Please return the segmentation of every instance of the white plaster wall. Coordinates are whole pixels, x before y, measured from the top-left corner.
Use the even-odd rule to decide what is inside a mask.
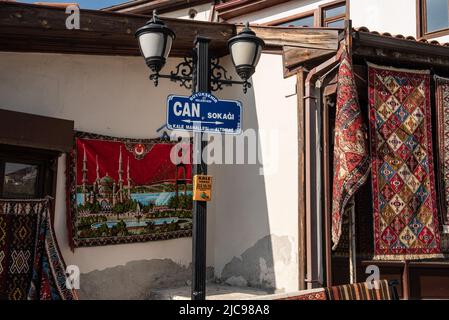
[[[75,120],[75,129],[101,134],[137,138],[151,138],[157,136],[156,131],[165,121],[165,108],[166,98],[169,93],[189,94],[186,90],[168,81],[162,81],[156,89],[148,78],[148,69],[141,57],[116,57],[77,55],[2,53],[0,59],[0,108],[66,119]],[[66,263],[78,265],[82,273],[125,264],[130,261],[149,259],[168,258],[180,264],[187,265],[191,262],[191,238],[176,239],[172,240],[76,249],[74,254],[70,251],[67,240],[65,212],[65,159],[61,157],[58,170],[55,225],[59,244]],[[208,265],[213,265],[213,220],[210,220]],[[166,68],[171,70],[177,61],[170,59]]]
[[[165,17],[176,18],[192,20],[203,21],[209,21],[210,17],[211,5],[210,3],[194,6],[187,8],[174,11],[161,14],[161,17]],[[198,12],[197,13],[196,17],[193,19],[190,18],[188,13],[190,9],[194,9]]]
[[[261,276],[272,280],[276,287],[288,291],[297,290],[298,279],[297,240],[297,131],[295,78],[283,79],[281,56],[264,54],[253,77],[254,89],[243,95],[240,85],[225,89],[216,95],[221,98],[242,100],[244,106],[243,129],[249,128],[270,130],[280,139],[272,141],[270,135],[261,139],[261,155],[264,160],[279,160],[275,171],[270,175],[259,175],[260,165],[211,165],[209,171],[214,177],[213,201],[208,205],[208,265],[215,267],[217,277],[231,259],[240,255],[259,240],[270,235],[287,238],[290,252],[286,260],[285,243],[273,242],[273,247],[268,254],[274,257],[274,270],[265,270]],[[141,57],[118,57],[48,54],[12,53],[0,52],[0,108],[74,120],[76,129],[109,135],[139,138],[149,138],[157,136],[155,132],[165,121],[165,102],[168,93],[190,94],[177,84],[162,80],[156,89],[148,79],[148,71]],[[168,258],[187,266],[191,260],[191,238],[162,241],[75,249],[75,254],[70,251],[67,241],[65,213],[65,162],[63,156],[59,162],[57,186],[55,226],[62,253],[67,263],[78,265],[83,273],[126,264],[131,261],[149,259]],[[171,70],[179,60],[171,58],[164,70]],[[232,70],[230,59],[223,59],[223,64],[228,70]],[[234,80],[239,77],[232,72]]]
[[[366,26],[370,31],[388,32],[394,35],[399,34],[416,37],[416,0],[411,0],[350,0],[350,18],[352,19],[353,27],[357,27]]]
[[[435,40],[439,42],[441,43],[439,44],[442,44],[449,43],[449,35],[445,35],[447,36],[443,36],[430,39],[433,40]]]
[[[270,234],[275,237],[288,237],[291,250],[288,261],[282,259],[284,244],[272,240],[272,255],[274,259],[274,279],[276,288],[287,291],[298,290],[298,176],[297,163],[298,159],[297,136],[297,98],[295,93],[296,77],[283,78],[281,55],[263,54],[252,78],[254,88],[249,90],[247,95],[240,95],[241,88],[235,87],[222,91],[221,96],[239,96],[244,105],[243,129],[262,130],[267,133],[260,139],[262,160],[266,161],[268,174],[260,175],[260,164],[234,165],[222,165],[216,173],[215,204],[215,272],[219,277],[225,266],[234,256],[239,258],[246,249],[253,247],[257,241]]]
[[[229,22],[237,23],[239,22],[244,23],[247,21],[251,23],[265,23],[286,17],[316,9],[321,5],[327,3],[334,1],[332,0],[294,0],[296,1],[291,1],[255,12],[230,19],[229,18]]]
[[[388,32],[393,35],[400,34],[407,36],[417,37],[416,20],[416,11],[417,9],[415,0],[397,0],[393,1],[389,0],[350,0],[350,15],[354,27],[366,26],[370,31]],[[436,40],[441,43],[445,43],[449,42],[449,36],[441,36],[443,37],[430,38],[429,40]]]

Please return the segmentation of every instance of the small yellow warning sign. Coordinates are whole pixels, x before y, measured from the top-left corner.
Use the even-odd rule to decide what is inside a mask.
[[[211,199],[212,180],[212,176],[208,175],[195,175],[193,178],[193,200],[196,201],[210,201]]]

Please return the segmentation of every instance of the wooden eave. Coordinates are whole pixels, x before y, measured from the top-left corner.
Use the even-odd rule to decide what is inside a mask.
[[[353,46],[352,44],[353,56],[356,58],[393,64],[406,64],[412,66],[420,65],[421,66],[449,68],[449,46],[446,45],[436,44],[398,37],[382,35],[375,32],[353,31]]]
[[[243,15],[258,11],[267,8],[290,1],[291,0],[234,0],[230,1],[216,5],[215,9],[217,13],[220,18],[226,20]]]
[[[109,7],[103,9],[101,10],[112,12],[130,13],[139,14],[151,14],[153,10],[157,9],[157,13],[164,13],[186,8],[189,8],[194,6],[213,2],[213,0],[141,0],[137,1],[133,1]]]
[[[66,20],[69,15],[65,13],[65,9],[49,6],[7,2],[0,2],[0,51],[32,52],[87,54],[135,56],[140,55],[137,41],[134,35],[135,31],[148,21],[148,16],[91,10],[80,10],[80,30],[70,30],[66,28]],[[211,39],[210,47],[212,54],[218,57],[228,54],[227,43],[228,39],[235,35],[235,25],[231,24],[203,22],[168,18],[163,18],[167,25],[177,34],[171,50],[171,56],[180,57],[191,55],[194,39],[198,36],[203,36]]]
[[[284,77],[292,76],[296,72],[298,68],[311,66],[316,64],[335,54],[339,47],[339,41],[341,40],[343,29],[325,28],[291,27],[265,26],[251,26],[252,30],[265,41],[266,47],[265,49],[271,51],[277,51],[283,55],[283,59]],[[241,25],[237,25],[237,33],[244,27]]]
[[[134,56],[140,55],[137,41],[134,35],[135,31],[147,22],[148,16],[112,12],[89,10],[80,10],[81,22],[81,30],[68,30],[65,24],[68,16],[63,8],[28,4],[5,2],[0,2],[0,51],[88,54]],[[321,28],[298,28],[259,26],[251,26],[258,36],[265,40],[267,51],[272,52],[284,53],[284,67],[289,69],[307,60],[316,59],[334,53],[337,49],[341,30]],[[176,37],[171,50],[171,56],[182,57],[191,55],[195,36],[202,36],[211,38],[211,54],[218,57],[228,55],[227,41],[244,27],[240,25],[194,21],[180,19],[164,18],[168,26],[175,31]]]
[[[70,152],[73,143],[74,121],[54,118],[31,114],[2,109],[0,108],[0,144],[35,148],[60,152]]]

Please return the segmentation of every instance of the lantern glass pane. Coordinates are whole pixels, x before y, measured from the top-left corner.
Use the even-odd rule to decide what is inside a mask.
[[[243,65],[252,65],[256,54],[257,54],[257,50],[258,46],[256,43],[248,41],[237,41],[231,45],[231,52],[232,58],[236,67]]]
[[[169,36],[167,36],[167,41],[166,48],[164,54],[164,58],[168,59],[167,58],[170,52],[172,46],[173,38]]]
[[[154,57],[159,56],[157,57],[162,57],[164,53],[163,51],[164,43],[164,34],[159,32],[151,32],[140,35],[139,40],[140,46],[143,54],[145,58]]]
[[[254,67],[256,67],[260,59],[262,51],[262,46],[258,45],[257,48],[257,55],[256,59],[254,63]]]

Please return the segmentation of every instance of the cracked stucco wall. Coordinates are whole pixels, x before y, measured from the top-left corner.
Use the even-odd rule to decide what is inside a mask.
[[[160,289],[178,287],[189,285],[192,273],[191,264],[187,267],[176,263],[170,259],[154,259],[129,262],[122,266],[117,266],[105,269],[101,271],[97,270],[81,275],[79,295],[81,299],[108,300],[114,300],[118,299],[123,300],[131,299],[138,300],[147,300],[152,298],[153,290]],[[213,268],[209,267],[207,270],[207,279],[211,279],[213,275]]]
[[[275,288],[279,291],[297,291],[299,285],[298,274],[298,131],[296,84],[296,76],[284,79],[282,69],[282,56],[262,53],[256,72],[252,77],[253,89],[239,98],[244,106],[243,128],[254,128],[259,134],[257,151],[259,155],[259,161],[255,164],[221,166],[216,170],[214,178],[215,210],[215,256],[214,265],[216,277],[232,283]],[[222,94],[231,96],[232,92],[226,93],[227,87]]]
[[[234,256],[224,267],[219,277],[219,280],[230,285],[258,287],[266,289],[270,289],[276,292],[281,292],[287,289],[280,286],[281,281],[280,274],[290,275],[294,275],[297,267],[294,251],[292,252],[294,241],[286,236],[281,236],[271,235],[263,238],[258,241],[251,247],[246,250],[239,256]]]

